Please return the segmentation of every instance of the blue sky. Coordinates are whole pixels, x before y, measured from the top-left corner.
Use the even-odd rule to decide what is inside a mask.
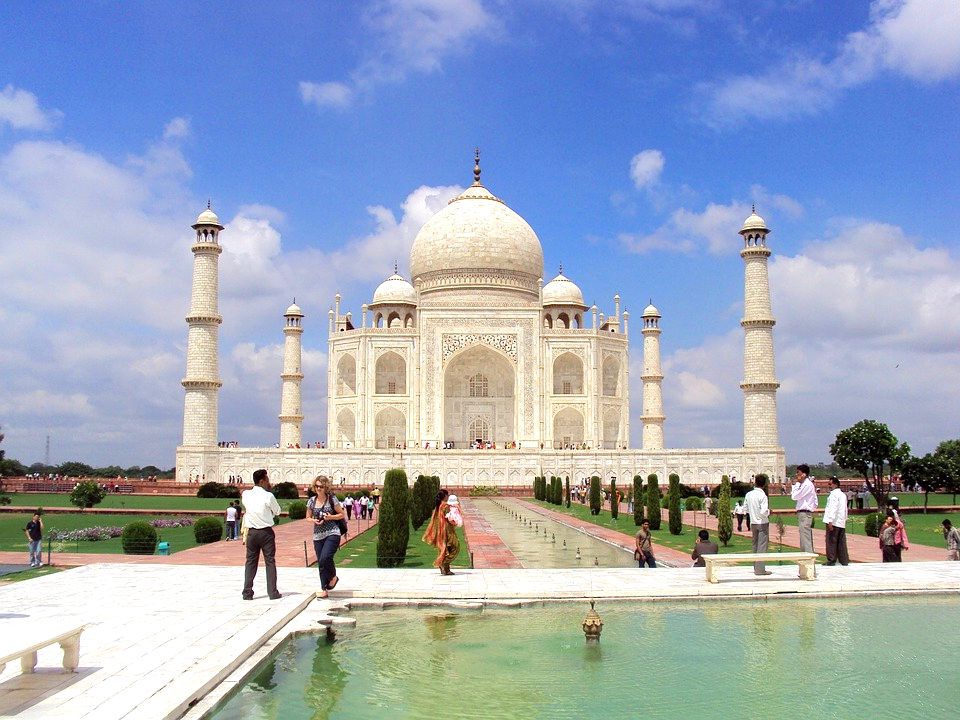
[[[738,447],[742,441],[742,241],[737,232],[753,203],[769,225],[781,442],[790,462],[826,460],[835,432],[865,417],[884,421],[919,453],[960,434],[960,253],[957,245],[960,222],[960,5],[953,0],[876,0],[869,2],[658,0],[397,0],[330,3],[87,2],[7,3],[0,12],[0,418],[7,457],[42,462],[49,433],[51,461],[171,466],[181,436],[184,360],[192,263],[190,226],[209,198],[222,222],[220,436],[247,445],[272,445],[278,434],[283,312],[295,296],[305,313],[304,440],[325,439],[327,313],[337,290],[356,316],[397,260],[406,276],[412,239],[429,215],[472,180],[473,148],[481,147],[484,184],[531,224],[544,246],[546,281],[559,266],[604,313],[612,312],[615,292],[635,318],[651,298],[661,312],[667,447]],[[639,446],[641,335],[632,325],[633,446]]]

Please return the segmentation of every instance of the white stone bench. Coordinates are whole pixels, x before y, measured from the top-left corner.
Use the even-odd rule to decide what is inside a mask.
[[[30,623],[5,623],[4,631],[0,639],[0,673],[9,661],[19,659],[21,666],[21,672],[26,674],[33,673],[37,663],[37,651],[58,642],[63,652],[62,664],[65,672],[74,672],[78,666],[80,633],[85,629],[85,625],[55,626]]]
[[[785,561],[798,564],[799,570],[799,578],[805,580],[812,580],[816,578],[814,564],[818,554],[807,552],[771,553],[745,553],[709,554],[701,556],[705,562],[707,582],[719,583],[718,573],[720,565],[730,565],[748,562],[764,562]]]

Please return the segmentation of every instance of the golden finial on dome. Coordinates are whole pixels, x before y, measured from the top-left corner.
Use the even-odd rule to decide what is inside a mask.
[[[475,151],[474,185],[476,186],[480,185],[480,179],[481,169],[479,164],[480,160],[480,152],[478,146]]]
[[[208,198],[208,202],[207,209],[210,210],[211,208],[211,199]]]
[[[562,261],[559,265],[559,275],[561,275],[563,274],[562,267]]]
[[[398,263],[395,259],[394,270],[394,275],[397,275],[398,273]]]

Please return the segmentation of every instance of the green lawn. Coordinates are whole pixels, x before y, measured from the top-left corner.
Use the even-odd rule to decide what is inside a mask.
[[[335,561],[338,566],[357,568],[376,568],[377,540],[377,528],[375,524],[372,528],[346,545],[338,551]],[[431,569],[438,554],[434,547],[423,542],[421,538],[426,528],[424,524],[418,531],[411,527],[405,562],[399,567],[410,568]],[[468,546],[462,528],[456,528],[461,545],[461,553],[451,567],[467,568],[470,563]]]

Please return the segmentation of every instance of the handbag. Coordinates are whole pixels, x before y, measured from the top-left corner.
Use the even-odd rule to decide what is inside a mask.
[[[636,561],[640,561],[641,559],[641,551],[637,548],[634,553],[634,560]]]
[[[348,533],[348,524],[345,518],[341,517],[335,521],[337,524],[340,531],[341,536],[346,536]],[[331,500],[330,505],[332,510],[336,509]],[[341,513],[343,511],[341,505]]]

